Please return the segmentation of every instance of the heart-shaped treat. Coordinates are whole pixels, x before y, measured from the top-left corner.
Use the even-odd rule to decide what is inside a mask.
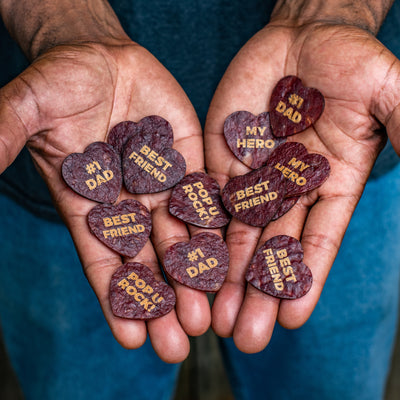
[[[281,145],[273,152],[268,161],[268,165],[272,168],[281,172],[287,181],[286,197],[298,196],[309,192],[322,184],[329,177],[330,171],[330,165],[327,159],[322,155],[314,153],[309,153],[303,144],[296,142],[288,142]]]
[[[224,124],[224,135],[228,145],[235,156],[251,169],[256,169],[264,165],[272,151],[280,144],[285,142],[286,138],[277,138],[273,136],[270,126],[269,113],[265,112],[256,116],[249,112],[245,111],[237,111],[227,117]]]
[[[149,117],[143,122],[139,123],[135,130],[135,134],[129,138],[124,147],[122,158],[122,165],[124,181],[126,189],[132,193],[152,193],[161,192],[174,186],[184,177],[186,170],[186,164],[182,154],[171,148],[172,142],[172,137],[163,124],[153,123],[154,117]]]
[[[62,165],[62,175],[66,183],[77,193],[89,199],[102,203],[113,203],[118,199],[122,186],[122,177],[120,156],[111,145],[103,142],[96,142],[91,144],[85,149],[83,153],[73,153],[66,157]]]
[[[267,166],[243,175],[237,176],[231,179],[224,187],[222,193],[222,201],[228,211],[239,220],[249,225],[260,227],[265,227],[277,213],[283,201],[286,191],[286,182],[282,175],[277,171]]]
[[[169,202],[169,210],[171,214],[187,223],[206,228],[216,228],[224,226],[229,222],[230,218],[223,206],[220,195],[220,188],[217,182],[205,173],[195,172],[184,177],[180,183],[174,187]]]
[[[316,122],[322,113],[325,105],[324,97],[318,89],[312,88],[304,87],[301,80],[295,76],[286,76],[279,81],[273,90],[270,101],[270,121],[273,134],[277,137],[283,137],[292,135],[301,132]]]
[[[118,153],[122,156],[122,152],[124,147],[126,143],[134,134],[136,129],[137,123],[132,121],[122,121],[113,127],[110,131],[107,137],[107,143],[113,146]]]
[[[269,240],[260,247],[255,254],[246,272],[246,280],[256,288],[272,296],[284,299],[295,299],[303,296],[310,290],[312,283],[312,274],[309,268],[302,262],[303,258],[303,250],[299,241],[292,237],[284,235],[276,236]]]
[[[118,253],[125,256],[132,257],[136,256],[146,243],[150,234],[152,226],[151,216],[146,207],[136,200],[128,199],[115,206],[102,204],[98,205],[91,210],[88,215],[88,222],[91,232],[103,243]]]
[[[123,121],[114,126],[110,131],[107,138],[107,143],[111,144],[122,156],[123,149],[128,140],[137,134],[147,134],[144,132],[157,132],[158,139],[162,138],[163,142],[166,147],[172,147],[173,141],[173,131],[171,126],[168,121],[161,117],[156,115],[153,115],[142,118],[139,122],[127,121]]]
[[[112,277],[110,284],[110,291],[109,295],[112,311],[115,316],[124,318],[145,320],[160,317],[170,312],[174,307],[176,300],[175,292],[170,286],[163,282],[156,280],[151,270],[145,265],[138,263],[126,263],[118,268]]]
[[[219,290],[225,279],[228,270],[229,260],[229,256],[227,247],[223,239],[219,236],[213,233],[204,232],[195,236],[188,242],[183,242],[177,243],[168,248],[165,254],[164,261],[164,266],[166,271],[172,278],[186,286],[196,289],[209,292],[215,292]]]

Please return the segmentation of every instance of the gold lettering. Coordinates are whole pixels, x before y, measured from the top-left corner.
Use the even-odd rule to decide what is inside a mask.
[[[284,116],[288,117],[288,119],[292,119],[291,118],[293,114],[293,109],[294,108],[290,107],[286,109],[283,113]]]
[[[245,192],[243,191],[245,190],[238,190],[236,193],[236,198],[237,200],[241,200],[245,198],[246,196]]]
[[[241,148],[242,147],[246,148],[247,141],[245,140],[247,139],[237,139],[237,148]]]
[[[281,267],[290,266],[291,264],[289,257],[286,257],[279,260],[279,262]],[[287,275],[286,272],[285,275]]]
[[[212,257],[206,260],[207,265],[211,268],[217,267],[218,263],[217,259],[216,259]]]
[[[144,155],[148,155],[150,153],[151,149],[146,145],[145,145],[140,149],[140,153]]]
[[[138,155],[136,152],[132,152],[129,156],[128,158],[131,159],[135,159],[139,156]]]
[[[211,215],[216,216],[214,215],[219,215],[219,211],[218,211],[216,206],[212,206],[214,207],[210,207],[209,212]]]
[[[153,150],[152,149],[148,155],[148,157],[151,161],[155,162],[158,156],[158,153],[157,153]],[[163,164],[158,164],[156,165],[160,166]]]
[[[125,289],[126,291],[129,295],[133,296],[137,293],[137,289],[133,286],[129,286]]]
[[[106,180],[107,181],[111,180],[114,176],[113,171],[109,170],[105,170],[103,173],[104,177]]]
[[[109,227],[113,225],[112,219],[110,218],[103,218],[103,222],[105,227]]]
[[[201,189],[198,191],[198,195],[202,198],[203,198],[203,199],[208,197],[209,195],[207,190],[205,189]]]
[[[97,185],[95,180],[91,178],[91,179],[86,180],[85,182],[89,189],[90,190],[96,189]]]
[[[264,136],[263,135],[266,129],[266,127],[258,127],[258,129],[260,136]]]
[[[198,265],[199,269],[199,273],[203,273],[205,270],[209,270],[210,268],[203,263],[201,261]]]
[[[296,124],[300,122],[302,118],[302,115],[297,111],[296,111],[292,114],[294,115],[290,118],[292,121],[292,122],[296,123]]]
[[[154,290],[150,285],[146,285],[146,286],[143,290],[142,289],[143,293],[149,294],[152,294]]]
[[[255,146],[255,139],[247,139],[247,147],[250,148],[254,148]]]
[[[213,203],[211,197],[205,197],[207,198],[203,198],[202,201],[204,203],[208,205],[212,205]]]
[[[298,174],[295,172],[291,172],[288,177],[288,179],[292,181],[292,182],[296,182],[297,178],[298,178]]]
[[[288,165],[293,166],[293,168],[297,169],[304,163],[300,160],[297,160],[297,159],[293,157],[288,163]]]
[[[135,282],[136,287],[140,289],[142,289],[146,286],[146,282],[142,279],[137,279]]]
[[[193,186],[194,186],[198,189],[203,189],[204,187],[202,183],[202,182],[199,181],[199,182],[194,183]]]
[[[245,191],[246,197],[250,197],[250,196],[254,195],[253,187],[251,186],[247,188],[246,189]]]
[[[136,280],[138,279],[138,275],[134,272],[131,272],[129,276],[127,278],[131,280]]]
[[[263,253],[269,255],[273,254],[272,249],[271,248],[263,250]]]
[[[122,223],[120,218],[117,214],[117,216],[113,216],[112,219],[114,225],[120,225]]]
[[[159,303],[163,301],[165,299],[158,294],[160,293],[157,293],[153,295],[152,298],[151,298],[154,303]]]
[[[129,287],[129,283],[125,278],[123,279],[120,281],[119,281],[117,285],[123,289],[125,289],[128,285]]]
[[[152,311],[155,307],[155,306],[148,298],[144,298],[139,304],[144,307],[147,311]]]
[[[246,126],[246,135],[257,135],[257,127],[255,127],[251,128],[250,126]]]
[[[279,272],[279,271],[278,267],[274,266],[275,267],[270,267],[269,270],[271,274],[278,274]]]
[[[198,271],[196,267],[192,266],[187,268],[186,267],[186,271],[190,277],[191,278],[192,278],[198,275]]]
[[[277,112],[282,113],[286,110],[286,106],[284,102],[280,101],[279,102],[275,109]]]
[[[279,259],[287,257],[287,250],[285,249],[280,249],[282,250],[278,250],[277,253],[278,258],[281,258]]]
[[[186,185],[182,187],[185,193],[185,194],[189,193],[193,191],[193,189],[192,185]]]
[[[306,178],[302,177],[298,177],[300,178],[296,179],[296,184],[300,186],[301,186],[305,185],[307,181]]]

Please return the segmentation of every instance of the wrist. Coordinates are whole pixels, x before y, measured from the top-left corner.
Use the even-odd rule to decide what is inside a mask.
[[[31,60],[54,46],[73,43],[92,42],[114,43],[129,39],[123,30],[116,16],[106,0],[89,0],[84,2],[77,0],[0,0],[0,13],[9,32],[19,45],[26,56]]]
[[[358,0],[354,1],[342,0],[278,0],[271,17],[271,22],[280,23],[284,21],[291,26],[298,27],[315,23],[338,24],[351,25],[365,30],[374,35],[376,35],[388,12],[394,0]]]

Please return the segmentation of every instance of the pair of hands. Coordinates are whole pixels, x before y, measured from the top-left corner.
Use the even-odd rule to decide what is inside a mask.
[[[86,276],[98,298],[106,319],[116,339],[126,348],[140,348],[148,335],[157,354],[166,362],[179,362],[187,357],[189,350],[188,336],[202,335],[211,324],[217,334],[224,337],[233,336],[239,350],[250,353],[262,350],[268,343],[276,321],[288,328],[299,328],[310,316],[318,300],[348,224],[375,161],[386,140],[385,127],[395,148],[400,150],[400,143],[395,131],[400,122],[396,85],[400,72],[399,61],[371,35],[361,29],[345,25],[310,24],[300,27],[289,27],[271,22],[249,41],[239,52],[225,73],[211,103],[203,133],[194,109],[182,89],[166,69],[146,50],[126,38],[115,44],[85,43],[57,46],[40,55],[25,72],[0,90],[0,172],[10,165],[25,143],[50,190],[57,208],[72,236]],[[174,129],[174,146],[187,160],[187,173],[205,169],[223,187],[230,178],[249,171],[227,148],[223,134],[223,121],[233,111],[246,110],[256,114],[267,110],[269,97],[276,81],[288,74],[297,75],[307,84],[318,88],[326,96],[325,112],[313,127],[295,137],[296,141],[304,143],[309,151],[323,154],[330,161],[331,173],[328,181],[309,195],[303,197],[290,212],[264,229],[251,227],[233,219],[225,233],[230,255],[230,266],[226,281],[216,296],[211,311],[206,294],[172,282],[177,296],[176,309],[165,316],[148,322],[127,320],[113,316],[108,300],[109,284],[112,274],[122,263],[133,259],[123,259],[98,241],[89,231],[86,218],[94,203],[77,195],[65,185],[60,174],[62,162],[69,153],[82,151],[91,142],[104,141],[110,128],[122,120],[137,121],[147,115],[157,114],[168,120]],[[245,284],[244,275],[255,248],[276,234],[286,234],[301,239],[305,254],[304,261],[313,272],[313,287],[305,297],[294,301],[272,298]],[[162,279],[158,264],[168,247],[177,242],[187,240],[202,229],[185,225],[168,214],[169,190],[158,194],[134,196],[123,191],[119,199],[136,198],[151,210],[153,222],[152,238],[134,260],[146,264]]]

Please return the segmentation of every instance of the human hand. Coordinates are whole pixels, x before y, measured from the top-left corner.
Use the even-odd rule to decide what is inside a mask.
[[[223,134],[223,124],[226,117],[234,111],[245,110],[257,114],[268,110],[270,94],[278,80],[287,75],[297,75],[305,85],[318,88],[326,98],[325,110],[314,126],[287,140],[302,142],[310,152],[322,154],[328,159],[331,167],[330,177],[321,187],[306,195],[285,215],[264,229],[252,227],[233,219],[226,232],[226,239],[230,254],[230,265],[226,281],[214,300],[212,311],[212,325],[215,332],[222,337],[233,336],[236,346],[242,351],[250,353],[261,351],[269,342],[276,320],[283,326],[291,329],[300,327],[308,319],[317,303],[351,217],[376,159],[385,142],[384,125],[395,147],[400,151],[400,144],[395,132],[400,121],[399,108],[400,97],[395,85],[400,73],[400,62],[368,32],[353,24],[319,20],[300,21],[278,9],[271,22],[243,47],[232,62],[221,81],[210,106],[205,128],[206,169],[223,187],[230,178],[246,173],[250,170],[236,159],[227,146]],[[256,249],[272,236],[286,234],[301,240],[304,251],[304,262],[313,272],[313,284],[311,290],[302,298],[295,300],[282,300],[266,295],[245,282],[245,271]]]
[[[26,144],[39,171],[48,185],[56,206],[72,236],[86,276],[98,298],[106,319],[116,339],[126,348],[136,348],[141,346],[149,335],[155,351],[165,362],[181,362],[189,353],[189,343],[187,335],[199,335],[207,329],[210,323],[210,309],[206,294],[173,283],[177,298],[176,309],[163,317],[146,322],[118,318],[112,314],[109,302],[109,286],[112,274],[123,262],[134,261],[143,263],[150,267],[159,280],[163,280],[158,261],[171,244],[188,239],[189,231],[185,225],[169,215],[168,208],[169,191],[148,195],[133,195],[123,190],[118,201],[135,197],[151,211],[153,226],[151,239],[134,259],[123,258],[103,245],[90,233],[87,223],[87,214],[97,204],[78,195],[66,185],[61,176],[61,165],[65,157],[71,153],[83,151],[88,144],[97,141],[105,141],[108,130],[120,121],[129,120],[138,121],[146,115],[159,115],[169,121],[174,131],[174,146],[186,159],[188,173],[203,169],[203,153],[201,128],[191,104],[178,84],[163,66],[146,50],[134,43],[116,28],[117,34],[98,40],[61,41],[65,44],[42,50],[28,69],[0,90],[0,172],[10,165],[21,149]]]

